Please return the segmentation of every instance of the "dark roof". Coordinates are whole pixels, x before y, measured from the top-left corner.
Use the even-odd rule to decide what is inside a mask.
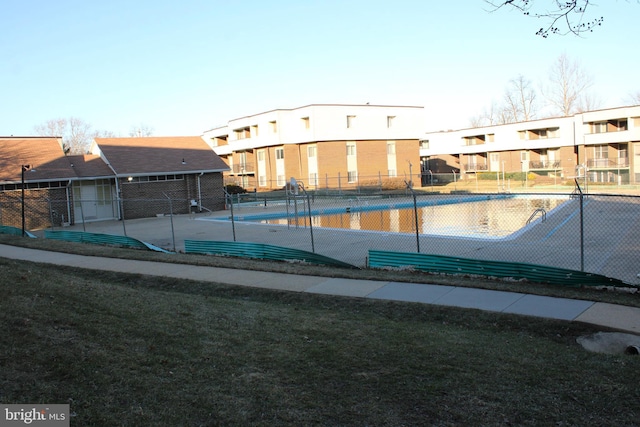
[[[110,163],[118,175],[183,174],[202,172],[221,172],[230,169],[199,136],[195,137],[108,138],[96,138],[96,142],[103,154],[104,159],[97,155],[64,155],[61,138],[53,137],[0,137],[0,183],[19,183],[22,178],[22,165],[29,165],[32,170],[25,173],[25,181],[38,182],[106,178],[114,176],[114,172],[105,161]]]
[[[32,170],[26,173],[25,180],[32,182],[39,181],[64,180],[77,178],[68,158],[64,156],[60,138],[50,137],[0,137],[0,182],[11,182],[16,183],[21,181],[22,165],[29,165]]]
[[[102,157],[109,163],[119,176],[128,175],[140,175],[174,173],[219,172],[230,170],[225,162],[198,136],[189,137],[151,137],[129,138],[95,138],[96,143],[102,153]]]
[[[109,167],[101,158],[99,155],[71,155],[67,157],[75,173],[78,178],[113,178],[114,172]]]

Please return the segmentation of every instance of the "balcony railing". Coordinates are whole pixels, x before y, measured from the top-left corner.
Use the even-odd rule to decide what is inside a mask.
[[[619,168],[625,168],[629,167],[629,158],[619,158],[611,159],[605,158],[607,159],[589,159],[587,162],[587,166],[591,169],[600,168],[604,169]]]
[[[232,173],[235,174],[253,174],[255,171],[254,165],[251,163],[242,163],[240,164],[236,164],[232,165]]]
[[[541,170],[547,169],[554,170],[560,168],[561,161],[530,161],[529,164],[529,169],[536,169]]]
[[[488,169],[488,165],[484,164],[467,163],[462,165],[463,170],[466,172],[487,171]]]

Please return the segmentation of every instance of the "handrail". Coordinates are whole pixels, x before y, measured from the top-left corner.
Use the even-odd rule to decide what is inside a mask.
[[[539,213],[541,214],[541,222],[545,222],[546,220],[546,213],[545,209],[541,208],[537,208],[532,214],[527,221],[526,224],[528,224],[533,220],[535,216]]]

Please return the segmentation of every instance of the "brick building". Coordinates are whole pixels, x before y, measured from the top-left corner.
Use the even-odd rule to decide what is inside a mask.
[[[463,178],[482,173],[510,173],[517,172],[530,173],[558,180],[582,177],[593,183],[628,184],[640,184],[640,106],[630,106],[585,112],[566,117],[549,118],[524,122],[450,131],[425,133],[420,142],[421,168],[424,182],[429,179],[429,174],[459,173]]]
[[[170,209],[175,213],[186,213],[193,209],[217,210],[224,208],[224,198],[222,172],[228,170],[226,164],[198,137],[124,138],[97,138],[92,145],[92,154],[65,156],[60,137],[0,137],[0,224],[20,227],[23,205],[25,213],[25,229],[30,230],[96,220],[146,217],[169,212],[167,208],[168,200],[173,200]]]
[[[315,104],[292,109],[280,109],[231,120],[226,125],[209,130],[203,134],[203,139],[229,164],[230,170],[226,175],[226,182],[237,184],[249,189],[267,190],[283,188],[292,176],[310,189],[329,188],[347,188],[366,185],[379,185],[383,182],[411,180],[419,175],[419,148],[418,141],[424,127],[423,108],[408,106],[360,105],[333,105]]]

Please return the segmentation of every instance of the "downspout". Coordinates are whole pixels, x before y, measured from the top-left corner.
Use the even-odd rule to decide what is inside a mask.
[[[114,174],[116,189],[116,195],[118,203],[117,202],[118,212],[118,218],[123,220],[123,216],[121,211],[120,200],[121,193],[120,190],[119,182],[117,173],[110,163],[105,161],[105,163]],[[105,160],[104,157],[103,160]]]
[[[67,216],[69,224],[71,225],[71,204],[72,198],[70,192],[70,188],[72,184],[72,180],[69,180],[67,185],[65,189],[66,189],[67,197],[67,212],[68,216]],[[64,221],[63,219],[61,226],[64,227]],[[73,222],[75,223],[75,217]]]
[[[198,209],[200,213],[202,210],[202,206],[201,199],[202,201],[201,190],[201,184],[200,180],[201,178],[204,174],[204,172],[201,172],[200,175],[197,176],[197,185],[198,205]]]
[[[575,149],[576,161],[576,165],[577,167],[580,163],[580,154],[579,152],[580,148],[576,140],[576,129],[575,116],[572,125],[573,123],[573,141]]]
[[[299,175],[297,176],[302,177],[302,159],[301,146],[302,145],[298,144],[298,151]],[[307,147],[307,145],[304,146]],[[307,175],[308,177],[308,174]]]

